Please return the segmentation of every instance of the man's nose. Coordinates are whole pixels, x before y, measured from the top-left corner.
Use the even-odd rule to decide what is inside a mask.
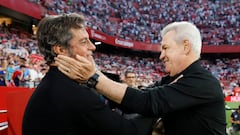
[[[159,58],[161,61],[163,59],[164,55],[163,51],[162,53],[161,51]]]
[[[89,49],[94,51],[95,49],[96,51],[96,47],[90,40],[89,42],[89,46],[88,44]]]

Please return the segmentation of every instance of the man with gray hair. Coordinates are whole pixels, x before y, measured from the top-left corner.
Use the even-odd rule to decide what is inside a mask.
[[[97,91],[132,111],[149,117],[161,117],[164,125],[166,135],[226,135],[226,120],[223,93],[219,81],[211,73],[201,66],[200,59],[202,44],[200,32],[196,26],[189,22],[181,21],[183,22],[174,22],[166,26],[162,31],[161,53],[160,60],[165,64],[165,70],[168,74],[167,76],[162,78],[161,82],[150,88],[146,88],[144,91],[140,91],[135,88],[128,87],[127,85],[115,82],[104,76],[101,72],[96,70],[93,60],[90,61],[79,56],[75,59],[59,55],[56,59],[57,66],[62,72],[71,78],[80,82],[87,82],[88,86],[96,88]]]

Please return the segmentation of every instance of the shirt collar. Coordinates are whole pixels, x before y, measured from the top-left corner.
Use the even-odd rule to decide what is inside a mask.
[[[168,75],[162,78],[162,83],[160,84],[168,84],[175,80],[177,78],[181,75],[183,75],[183,76],[190,73],[194,71],[194,72],[200,69],[198,68],[201,67],[200,60],[197,60],[195,61],[185,69],[181,72],[173,76],[172,77]]]

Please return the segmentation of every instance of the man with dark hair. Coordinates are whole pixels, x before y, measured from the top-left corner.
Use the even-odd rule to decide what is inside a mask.
[[[136,73],[132,70],[127,69],[124,74],[124,78],[123,82],[125,83],[130,87],[137,88],[138,87],[137,84],[137,77]]]
[[[127,120],[118,114],[111,111],[111,109],[102,102],[98,94],[90,89],[86,84],[80,83],[71,79],[59,71],[53,58],[60,54],[74,58],[77,54],[89,60],[92,60],[92,54],[95,49],[95,47],[89,39],[89,36],[84,25],[84,17],[74,13],[73,14],[54,16],[49,16],[41,20],[41,21],[38,27],[37,36],[38,46],[46,61],[50,68],[32,95],[27,105],[24,116],[22,130],[24,135],[95,135],[99,134],[108,135],[148,135],[151,131],[153,119],[140,118],[133,120]]]

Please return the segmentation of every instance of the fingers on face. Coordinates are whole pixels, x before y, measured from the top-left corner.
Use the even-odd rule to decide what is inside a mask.
[[[83,63],[87,65],[91,63],[95,63],[92,57],[92,61],[91,62],[85,58],[81,56],[77,55],[76,54],[76,59],[66,56],[62,55],[58,55],[56,59],[55,59],[58,63],[59,64],[66,65],[64,66],[74,65],[78,65],[76,64],[81,65]]]
[[[71,57],[63,55],[58,55],[57,58],[67,61],[73,58],[71,58]]]
[[[62,55],[59,55],[54,59],[61,64],[67,65],[70,64],[74,63],[74,59],[70,57]]]
[[[71,78],[75,79],[82,80],[85,82],[84,80],[86,80],[86,76],[90,73],[88,72],[92,70],[88,68],[90,67],[94,67],[93,64],[95,64],[94,60],[90,61],[83,57],[78,55],[77,54],[76,59],[67,56],[59,55],[58,55],[56,59],[56,63],[58,64],[59,70]]]
[[[56,61],[56,63],[61,71],[63,71],[70,72],[71,70],[71,72],[74,71],[76,72],[80,70],[78,69],[82,66],[81,65],[77,63],[73,64],[71,63],[75,63],[71,60],[73,59],[68,59],[67,61],[64,57],[64,59],[60,58],[57,58]]]
[[[66,61],[61,59],[62,58],[55,58],[55,63],[59,66],[66,66],[67,65]]]
[[[85,63],[89,63],[89,60],[82,56],[78,55],[76,55],[76,60],[77,58],[78,62]]]

